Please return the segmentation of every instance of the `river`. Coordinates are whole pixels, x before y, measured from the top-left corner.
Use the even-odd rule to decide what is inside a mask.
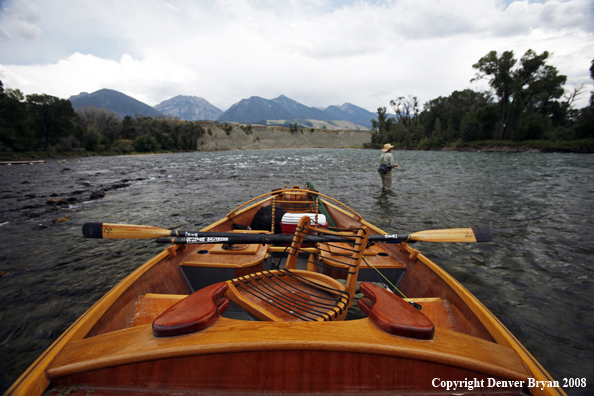
[[[569,395],[585,395],[594,393],[594,293],[593,270],[594,238],[594,155],[572,154],[395,151],[394,190],[383,194],[377,170],[380,150],[332,149],[273,150],[212,152],[132,156],[76,158],[65,161],[49,160],[44,164],[0,166],[0,391],[5,391],[18,377],[70,324],[124,277],[163,248],[149,241],[111,240],[85,240],[81,233],[82,224],[89,221],[148,225],[197,231],[222,217],[247,200],[278,187],[300,185],[311,180],[319,191],[342,202],[388,233],[405,233],[431,229],[487,226],[493,231],[494,242],[478,244],[426,244],[414,246],[449,272],[484,303],[562,385],[563,378],[587,378],[587,388],[564,388]],[[62,205],[47,205],[50,198],[63,198]],[[104,189],[104,198],[91,197],[91,193]]]

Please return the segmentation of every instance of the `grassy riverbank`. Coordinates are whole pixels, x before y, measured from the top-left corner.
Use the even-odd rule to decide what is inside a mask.
[[[475,151],[498,152],[556,152],[579,153],[594,153],[594,139],[583,139],[579,140],[561,141],[542,140],[520,141],[482,141],[463,143],[453,143],[447,146],[444,150],[461,151]]]
[[[582,139],[578,140],[557,141],[547,140],[509,141],[492,140],[467,142],[456,142],[448,143],[443,147],[438,148],[429,146],[420,145],[408,145],[400,143],[393,144],[396,150],[411,150],[434,151],[470,151],[493,152],[541,152],[545,153],[550,152],[581,153],[594,153],[594,139]],[[370,145],[366,148],[381,148],[383,146],[378,144],[377,147]]]
[[[37,160],[52,159],[61,159],[85,157],[119,156],[124,155],[128,156],[137,155],[158,154],[162,154],[180,152],[185,152],[183,151],[167,151],[145,152],[131,152],[125,153],[108,151],[104,151],[100,153],[87,151],[83,149],[75,150],[66,152],[62,152],[55,150],[50,150],[49,152],[43,151],[27,151],[15,153],[13,152],[0,152],[0,161],[6,161],[4,162],[15,161]]]

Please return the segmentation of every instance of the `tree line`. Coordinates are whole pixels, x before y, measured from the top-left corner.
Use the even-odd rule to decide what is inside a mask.
[[[476,71],[476,76],[470,81],[487,80],[491,89],[485,92],[479,92],[469,89],[454,92],[449,96],[436,98],[425,103],[421,109],[417,97],[410,95],[406,97],[402,96],[389,102],[395,115],[388,114],[386,107],[377,108],[377,119],[371,120],[373,128],[372,139],[367,148],[378,148],[388,142],[398,148],[434,149],[480,142],[517,142],[536,141],[563,142],[574,141],[577,145],[588,145],[591,152],[594,146],[594,91],[591,95],[589,106],[578,110],[573,108],[574,101],[586,90],[584,85],[566,91],[563,87],[568,77],[560,74],[556,68],[546,63],[550,53],[546,51],[540,54],[529,49],[519,60],[514,57],[513,51],[506,51],[500,54],[492,50],[472,66]],[[590,75],[594,80],[594,59],[590,68]]]
[[[7,157],[113,154],[123,154],[168,151],[192,151],[197,149],[197,140],[205,131],[199,123],[169,117],[155,118],[138,115],[121,117],[118,113],[103,108],[89,107],[74,110],[70,101],[45,94],[24,95],[19,89],[5,89],[0,80],[0,156]]]

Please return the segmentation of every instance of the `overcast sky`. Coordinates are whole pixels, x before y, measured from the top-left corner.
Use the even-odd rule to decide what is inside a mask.
[[[476,72],[471,66],[491,50],[502,51],[513,50],[518,60],[529,48],[537,52],[548,51],[552,54],[548,62],[568,77],[566,89],[583,83],[587,86],[576,107],[585,107],[593,87],[588,70],[594,57],[594,0],[542,0],[538,1],[484,0],[379,0],[357,1],[316,0],[275,1],[271,0],[230,0],[208,1],[186,0],[0,0],[0,78],[6,88],[18,88],[26,94],[44,93],[64,98],[83,92],[92,92],[104,88],[115,89],[153,106],[176,95],[198,95],[224,111],[239,100],[253,96],[271,99],[283,94],[306,105],[323,107],[350,102],[373,112],[398,96],[416,95],[421,103],[468,88],[479,90],[488,88],[486,83],[470,83]]]

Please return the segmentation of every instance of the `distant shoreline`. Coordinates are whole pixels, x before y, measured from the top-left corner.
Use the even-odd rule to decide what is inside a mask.
[[[437,151],[481,152],[493,152],[516,153],[526,152],[541,153],[576,153],[589,154],[594,153],[594,139],[583,139],[579,140],[557,141],[544,140],[524,141],[513,142],[515,141],[481,141],[462,143],[461,142],[451,143],[446,146],[441,148],[429,147],[418,147],[420,146],[408,147],[396,146],[395,150]],[[379,144],[376,148],[380,148]]]
[[[441,151],[517,153],[569,153],[590,154],[594,153],[594,139],[582,139],[584,140],[566,141],[558,142],[542,141],[504,142],[492,141],[454,144],[439,149],[433,148],[411,147],[396,147],[394,151]],[[81,151],[70,153],[52,153],[49,157],[45,151],[21,153],[0,153],[0,165],[6,165],[11,162],[16,165],[20,162],[33,163],[43,160],[54,160],[78,158],[93,157],[147,155],[180,153],[183,151],[170,151],[122,154],[108,153],[100,154],[92,152],[81,155]],[[190,151],[190,152],[221,151],[244,151],[274,149],[299,149],[308,147],[267,147],[265,148],[227,149]],[[368,147],[352,146],[342,148],[365,149],[375,150],[381,147]],[[309,147],[320,149],[333,150],[341,147]]]

